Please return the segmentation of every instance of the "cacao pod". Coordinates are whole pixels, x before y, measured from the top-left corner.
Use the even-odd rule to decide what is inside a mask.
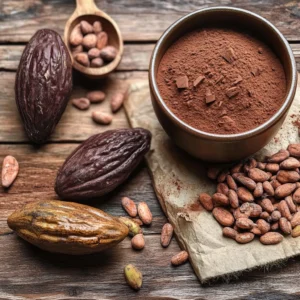
[[[47,251],[67,254],[78,255],[93,253],[102,251],[115,245],[122,241],[128,235],[128,230],[127,226],[115,218],[98,209],[81,204],[69,202],[50,200],[52,201],[40,201],[27,204],[22,208],[10,215],[7,221],[8,225],[12,230],[16,231],[17,235],[32,244],[42,249]]]
[[[40,144],[45,142],[52,132],[59,121],[67,105],[72,88],[72,63],[71,58],[67,49],[59,34],[52,30],[48,29],[43,29],[36,32],[23,51],[17,72],[15,86],[16,103],[28,137],[32,142]]]
[[[141,161],[150,148],[151,137],[151,133],[147,130],[139,128],[133,129],[124,129],[112,130],[92,136],[84,142],[68,157],[63,165],[58,172],[56,180],[55,189],[56,193],[63,199],[76,200],[83,200],[100,196],[109,193],[126,180],[131,173]]]

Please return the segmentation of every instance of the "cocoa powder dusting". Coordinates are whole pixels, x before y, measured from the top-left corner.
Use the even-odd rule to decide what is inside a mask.
[[[175,115],[194,128],[212,133],[225,134],[245,132],[266,122],[280,107],[284,100],[286,92],[286,79],[282,64],[270,48],[261,41],[246,33],[235,31],[231,29],[207,28],[188,33],[173,44],[166,52],[161,61],[157,75],[157,81],[161,96]]]

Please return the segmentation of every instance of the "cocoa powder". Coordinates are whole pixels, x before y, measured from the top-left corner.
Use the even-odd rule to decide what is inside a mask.
[[[166,52],[159,65],[157,76],[157,81],[161,96],[175,115],[194,128],[212,133],[225,134],[245,132],[262,124],[275,114],[282,104],[286,93],[286,77],[281,62],[265,43],[245,32],[240,32],[227,28],[206,28],[188,33],[175,42]]]

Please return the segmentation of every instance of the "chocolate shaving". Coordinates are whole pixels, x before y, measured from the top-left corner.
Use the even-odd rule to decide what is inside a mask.
[[[200,76],[199,75],[195,81],[194,80],[193,86],[196,87],[201,83],[204,81],[205,77],[206,76],[201,75]]]
[[[181,76],[176,79],[176,85],[178,89],[183,89],[188,88],[188,78],[185,74],[184,76]]]
[[[235,53],[233,49],[230,47],[226,48],[225,50],[221,56],[229,63],[231,63],[235,61],[236,59]]]
[[[225,95],[229,98],[232,98],[238,95],[239,94],[239,90],[235,87],[231,87],[233,88],[228,88],[225,93],[227,94]]]
[[[215,96],[208,88],[205,95],[205,100],[207,105],[208,104],[213,102],[217,99],[215,99]]]

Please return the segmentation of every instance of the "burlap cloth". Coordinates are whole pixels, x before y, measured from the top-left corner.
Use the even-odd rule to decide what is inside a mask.
[[[290,257],[300,254],[300,238],[286,237],[279,245],[264,246],[257,240],[245,245],[237,244],[234,240],[222,237],[222,228],[215,220],[212,215],[196,204],[200,192],[215,193],[216,184],[206,179],[203,163],[192,158],[174,145],[170,140],[160,125],[154,113],[151,103],[147,81],[141,81],[131,85],[129,96],[125,104],[125,108],[132,127],[142,127],[151,131],[153,135],[151,150],[147,157],[147,161],[153,177],[153,185],[161,205],[170,222],[174,225],[176,237],[182,248],[188,251],[191,263],[200,281],[204,282],[216,277],[229,275],[261,266],[275,263]],[[269,144],[255,156],[259,156],[274,153],[279,149],[286,148],[288,144],[298,141],[298,130],[292,123],[300,113],[300,85],[298,89],[293,105],[285,122],[278,134]]]

